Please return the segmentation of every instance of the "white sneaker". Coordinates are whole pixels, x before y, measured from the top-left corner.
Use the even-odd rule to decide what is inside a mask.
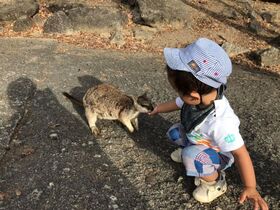
[[[176,149],[176,150],[172,152],[170,156],[171,156],[171,159],[175,162],[180,163],[184,162],[182,160],[182,148],[180,148]]]
[[[197,187],[193,192],[193,197],[198,201],[204,203],[209,203],[226,192],[227,188],[227,184],[225,178],[225,174],[222,170],[220,173],[219,180],[211,182],[207,182],[197,177],[195,179],[195,184]]]

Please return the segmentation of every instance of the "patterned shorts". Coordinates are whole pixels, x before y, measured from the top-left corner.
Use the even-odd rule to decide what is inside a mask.
[[[180,146],[183,148],[182,153],[182,157],[184,165],[186,170],[186,174],[189,176],[195,176],[197,177],[208,176],[219,170],[224,170],[229,167],[230,167],[233,162],[233,158],[230,158],[216,151],[215,150],[204,145],[190,143],[187,138],[183,126],[179,123],[174,125],[168,130],[167,135],[170,141],[175,144]]]

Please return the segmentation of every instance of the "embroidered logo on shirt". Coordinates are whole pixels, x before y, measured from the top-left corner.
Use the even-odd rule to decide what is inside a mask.
[[[200,71],[200,68],[197,63],[193,60],[191,60],[188,64],[188,65],[192,70],[196,72]]]
[[[230,134],[228,135],[223,139],[228,143],[231,143],[235,141],[235,136],[232,134]]]

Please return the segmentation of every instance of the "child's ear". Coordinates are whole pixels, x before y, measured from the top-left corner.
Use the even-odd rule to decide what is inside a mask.
[[[198,92],[194,91],[193,90],[190,94],[190,95],[193,99],[194,100],[199,100],[200,102],[200,94]]]

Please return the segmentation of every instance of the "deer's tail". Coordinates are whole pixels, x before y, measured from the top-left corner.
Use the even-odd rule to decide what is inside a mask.
[[[83,102],[80,100],[71,95],[66,92],[62,92],[63,95],[71,101],[76,104],[80,106],[83,106]]]

